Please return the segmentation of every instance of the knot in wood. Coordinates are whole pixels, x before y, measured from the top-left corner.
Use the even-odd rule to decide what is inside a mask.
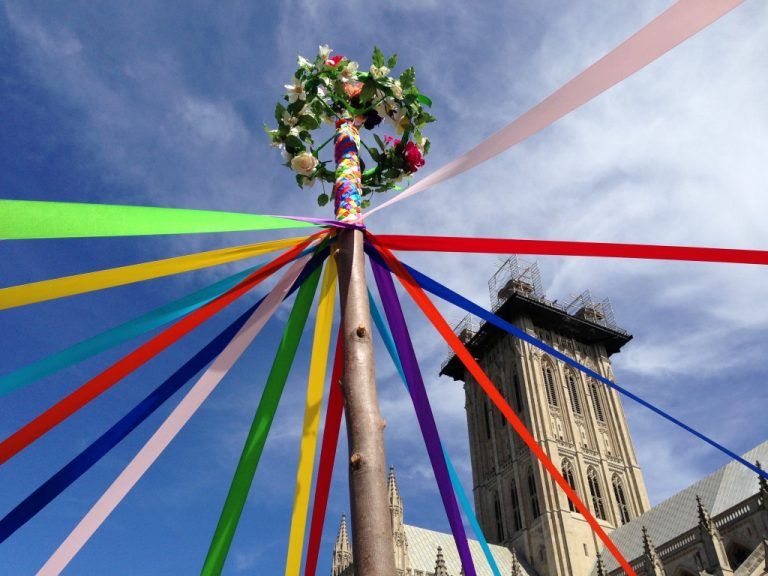
[[[366,330],[365,326],[361,325],[359,325],[356,329],[356,335],[360,338],[364,338],[366,335]]]
[[[350,458],[350,463],[353,469],[357,470],[358,469],[359,469],[362,464],[363,460],[363,456],[362,455],[358,453],[354,453]]]

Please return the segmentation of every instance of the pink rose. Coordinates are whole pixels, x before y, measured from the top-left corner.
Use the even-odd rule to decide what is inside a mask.
[[[345,58],[343,55],[336,55],[327,59],[325,63],[327,65],[325,66],[336,67]]]
[[[416,172],[420,167],[424,166],[425,162],[421,151],[416,144],[412,142],[408,142],[405,147],[404,154],[405,160],[408,167],[408,171],[411,173]]]

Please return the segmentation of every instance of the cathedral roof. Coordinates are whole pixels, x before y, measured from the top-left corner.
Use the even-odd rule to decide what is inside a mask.
[[[734,461],[657,505],[609,534],[611,538],[627,559],[631,561],[643,554],[643,527],[646,527],[649,534],[658,547],[698,525],[697,495],[711,516],[716,516],[757,493],[759,489],[758,475],[739,463]],[[768,440],[743,455],[744,459],[751,462],[759,461],[768,462]],[[610,572],[618,567],[617,562],[607,551],[603,550],[603,557],[606,570]],[[597,573],[596,568],[592,572],[593,576]]]
[[[442,554],[448,573],[452,576],[459,576],[461,567],[460,559],[453,538],[451,534],[434,531],[405,524],[404,526],[408,544],[408,556],[413,571],[421,571],[425,574],[433,574],[435,569],[436,551],[438,546],[442,548]],[[494,576],[486,560],[479,542],[469,539],[470,550],[478,576]],[[502,574],[510,574],[512,566],[512,555],[509,549],[503,546],[489,544],[491,551]],[[524,568],[521,572],[521,576],[531,576]]]

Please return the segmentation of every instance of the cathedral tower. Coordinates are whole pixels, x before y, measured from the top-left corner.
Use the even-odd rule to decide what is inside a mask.
[[[458,325],[456,331],[493,382],[608,533],[649,508],[648,497],[618,393],[535,348],[487,324],[478,325],[469,316]],[[454,355],[443,366],[442,373],[464,382],[476,513],[488,540],[514,548],[541,574],[560,576],[589,573],[601,546],[584,518],[575,511],[565,495],[536,460]],[[515,256],[506,261],[489,283],[493,312],[609,379],[614,379],[609,358],[632,338],[615,325],[609,302],[595,302],[587,291],[567,306],[545,299],[537,265],[520,262]]]

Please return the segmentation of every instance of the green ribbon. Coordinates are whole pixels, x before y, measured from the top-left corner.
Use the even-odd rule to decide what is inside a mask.
[[[247,438],[213,537],[201,572],[203,576],[217,576],[221,573],[244,506],[271,426],[303,332],[320,277],[319,266],[301,286],[286,326]]]
[[[98,204],[13,200],[0,200],[0,239],[23,239],[125,236],[202,233],[263,230],[316,227],[314,223],[275,216],[228,212],[170,208]]]

